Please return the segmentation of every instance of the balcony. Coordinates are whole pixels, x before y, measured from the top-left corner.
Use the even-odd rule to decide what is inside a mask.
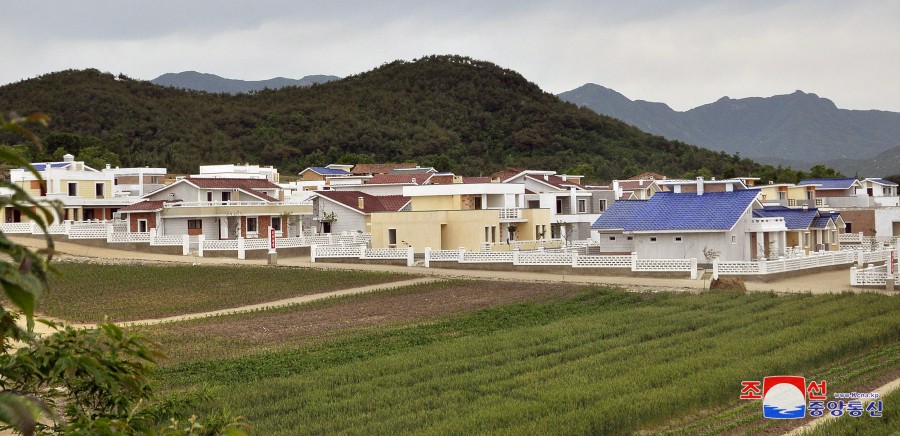
[[[783,217],[770,217],[768,218],[752,218],[750,224],[748,231],[751,232],[772,232],[787,231],[786,225]]]
[[[499,218],[501,222],[513,222],[522,221],[522,213],[521,209],[517,208],[502,208],[498,209],[499,213]]]

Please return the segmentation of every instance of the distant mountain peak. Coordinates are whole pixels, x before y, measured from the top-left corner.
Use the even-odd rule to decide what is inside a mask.
[[[664,105],[630,100],[614,91],[592,83],[558,95],[561,99],[618,119],[648,132],[722,151],[774,163],[785,162],[805,162],[809,165],[853,157],[858,159],[871,158],[900,144],[900,113],[880,111],[859,111],[839,109],[832,100],[799,90],[787,94],[768,97],[731,98],[724,96],[713,102],[682,112],[675,111]],[[879,172],[871,175],[887,175]]]
[[[311,85],[341,79],[337,76],[319,75],[306,76],[300,79],[292,79],[281,77],[276,77],[268,80],[250,81],[224,78],[218,75],[190,70],[177,73],[166,73],[150,81],[158,85],[214,93],[226,93],[233,94],[257,91],[265,89],[278,89],[290,86],[306,87]]]

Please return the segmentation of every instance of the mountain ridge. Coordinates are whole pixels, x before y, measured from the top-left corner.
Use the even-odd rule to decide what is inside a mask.
[[[178,73],[166,73],[149,81],[158,85],[214,93],[224,93],[233,94],[251,92],[266,89],[278,89],[291,86],[305,87],[340,79],[340,77],[329,75],[307,75],[300,79],[293,79],[282,77],[277,77],[269,79],[252,81],[226,78],[213,74],[194,71],[186,71]]]
[[[637,100],[632,101],[620,93],[600,85],[590,83],[558,95],[561,99],[623,121],[647,132],[729,153],[736,153],[762,161],[806,162],[807,166],[844,159],[870,158],[894,147],[900,146],[900,113],[876,110],[858,110],[840,109],[829,99],[798,90],[790,94],[734,99],[728,97],[684,111],[677,111],[664,104]]]
[[[797,180],[798,172],[760,165],[746,158],[708,150],[646,133],[619,121],[559,100],[516,72],[491,63],[458,56],[430,56],[416,60],[390,62],[366,72],[311,87],[292,87],[232,95],[176,89],[93,70],[56,72],[0,88],[0,108],[25,113],[41,111],[53,117],[50,127],[37,129],[48,147],[40,157],[68,151],[74,153],[88,145],[116,154],[125,166],[163,166],[174,172],[193,172],[199,164],[249,162],[277,166],[285,173],[298,172],[306,167],[337,163],[412,162],[468,175],[486,175],[510,165],[577,172],[597,181],[629,177],[644,170],[685,177],[701,175],[728,177],[753,175],[768,180]],[[0,141],[15,144],[14,139],[0,135]]]

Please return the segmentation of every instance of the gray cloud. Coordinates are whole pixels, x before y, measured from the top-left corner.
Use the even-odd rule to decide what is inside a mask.
[[[166,72],[196,70],[245,79],[322,74],[351,75],[397,59],[411,59],[430,54],[463,54],[515,69],[547,91],[558,93],[592,81],[618,90],[632,98],[662,101],[682,110],[722,97],[766,96],[800,89],[833,99],[841,107],[900,111],[900,43],[895,26],[900,20],[900,3],[892,0],[844,1],[666,1],[662,0],[606,1],[517,2],[315,1],[209,1],[103,2],[95,0],[74,2],[56,0],[32,5],[20,2],[4,5],[4,24],[0,29],[0,51],[4,58],[0,84],[63,69],[92,67],[147,80]]]

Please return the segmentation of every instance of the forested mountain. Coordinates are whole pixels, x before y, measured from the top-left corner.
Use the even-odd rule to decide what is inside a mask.
[[[645,131],[728,153],[736,153],[765,162],[803,162],[808,167],[818,163],[848,159],[872,158],[889,149],[900,146],[900,113],[872,110],[865,111],[840,109],[830,100],[800,91],[791,94],[762,98],[722,99],[684,112],[675,111],[665,104],[631,100],[616,91],[594,84],[588,84],[558,96],[562,99],[591,109],[601,114],[620,119]],[[876,166],[864,166],[863,170],[873,171],[875,175],[883,175]]]
[[[178,88],[215,93],[227,93],[231,94],[242,93],[267,89],[278,89],[291,86],[305,87],[310,85],[341,79],[337,76],[323,75],[312,75],[306,76],[301,79],[292,79],[281,77],[266,80],[250,81],[223,78],[217,75],[192,71],[186,71],[179,73],[166,73],[152,80],[151,83]]]
[[[276,166],[284,173],[298,172],[309,164],[412,161],[467,175],[489,174],[508,165],[578,172],[600,180],[627,177],[646,170],[676,176],[757,176],[767,180],[791,180],[799,176],[796,172],[763,166],[746,159],[650,135],[624,123],[558,100],[515,72],[489,63],[456,56],[433,56],[410,62],[396,61],[358,75],[305,88],[295,87],[233,95],[182,90],[91,70],[59,72],[0,87],[0,108],[21,113],[41,111],[53,117],[50,127],[36,129],[46,140],[46,151],[36,158],[59,157],[65,150],[81,157],[86,149],[97,162],[117,158],[124,166],[164,166],[173,172],[194,173],[200,164],[249,162]],[[4,144],[18,139],[0,136]]]

